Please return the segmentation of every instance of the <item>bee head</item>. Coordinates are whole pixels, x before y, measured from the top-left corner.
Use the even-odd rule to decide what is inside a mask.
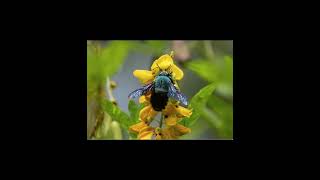
[[[171,64],[168,68],[164,69],[161,69],[159,65],[157,64],[156,63],[157,67],[157,69],[158,67],[160,71],[159,75],[166,76],[171,76],[172,74],[172,70],[171,69],[172,65]]]

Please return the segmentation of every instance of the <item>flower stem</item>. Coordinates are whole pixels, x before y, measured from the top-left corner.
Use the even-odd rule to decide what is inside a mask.
[[[162,128],[163,117],[165,116],[161,115],[160,124],[160,126],[158,127]]]

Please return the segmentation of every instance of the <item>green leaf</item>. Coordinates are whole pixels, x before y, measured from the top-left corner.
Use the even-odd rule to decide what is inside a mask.
[[[128,109],[130,113],[131,122],[130,125],[131,125],[135,124],[139,122],[139,114],[140,110],[144,107],[143,106],[142,104],[136,104],[134,100],[130,99],[128,105]]]
[[[205,80],[209,82],[215,82],[216,84],[216,91],[220,94],[224,96],[229,99],[232,99],[233,93],[233,62],[232,57],[228,56],[224,56],[226,57],[219,57],[215,58],[220,60],[218,61],[212,62],[212,61],[201,59],[194,60],[188,63],[187,64],[187,68],[194,72],[198,75]]]
[[[113,139],[117,140],[121,140],[122,138],[122,134],[120,126],[118,122],[116,121],[112,121],[111,126],[111,130],[113,134]]]
[[[96,139],[101,140],[106,140],[113,139],[113,135],[111,129],[110,131],[111,123],[111,118],[106,112],[104,115],[104,118],[101,124],[98,128],[96,134]]]
[[[219,123],[215,123],[217,122],[212,121],[212,124],[216,130],[218,136],[226,138],[231,138],[233,133],[233,109],[232,105],[226,102],[222,99],[221,98],[214,95],[215,96],[211,96],[209,101],[208,102],[208,107],[210,108],[211,112],[215,114],[216,118],[217,119],[221,122]]]
[[[130,99],[128,105],[128,109],[130,113],[130,116],[131,120],[129,124],[130,126],[139,122],[139,114],[140,110],[144,107],[142,104],[136,104],[134,100]],[[129,134],[130,139],[137,139],[137,135],[136,133],[128,132]]]
[[[224,57],[225,67],[225,78],[227,82],[231,83],[232,86],[233,80],[233,61],[232,57],[228,56],[226,56]]]
[[[214,82],[218,80],[219,70],[215,64],[207,60],[199,59],[191,61],[186,64],[186,67],[197,74],[201,77],[209,82]]]
[[[103,48],[100,59],[102,68],[103,75],[104,77],[113,75],[113,74],[117,72],[123,63],[128,54],[130,47],[130,42],[126,41],[112,41],[104,48]]]
[[[119,70],[127,56],[129,51],[132,44],[130,41],[111,41],[106,47],[102,47],[101,43],[98,41],[92,42],[88,41],[91,42],[87,46],[87,84],[88,94],[93,94],[90,92],[96,92],[98,86],[105,84],[107,76],[111,76]]]
[[[129,131],[129,139],[132,140],[136,140],[137,138],[137,134]]]
[[[121,127],[125,129],[128,129],[130,125],[130,117],[117,106],[113,104],[113,103],[108,100],[104,100],[103,102],[102,100],[102,105],[105,112],[106,112],[110,115],[112,119],[119,122]]]
[[[180,124],[184,125],[188,127],[193,125],[198,119],[206,104],[210,96],[213,92],[215,89],[215,84],[213,83],[211,84],[210,84],[201,89],[191,100],[189,107],[193,109],[193,113],[192,114],[189,118],[184,118],[181,122],[180,120]]]

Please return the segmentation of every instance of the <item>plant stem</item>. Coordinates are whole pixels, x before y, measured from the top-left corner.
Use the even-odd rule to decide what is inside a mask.
[[[160,124],[160,126],[158,127],[162,128],[163,117],[165,116],[161,115]]]
[[[103,112],[101,105],[100,107],[101,101],[102,101],[106,98],[105,89],[104,90],[103,86],[99,86],[98,91],[99,92],[97,97],[97,101],[99,105],[98,105],[96,122],[92,132],[90,136],[91,139],[96,136],[96,133],[98,129],[99,129],[102,124],[102,123],[104,120],[104,115],[105,117],[104,110]],[[109,99],[112,103],[116,105],[117,104],[115,99],[112,93],[112,90],[109,77],[107,77],[106,86],[107,86],[106,89]],[[98,114],[102,113],[101,114],[101,115]]]
[[[116,101],[112,93],[112,90],[109,77],[107,77],[107,82],[106,83],[107,89],[107,93],[110,101],[114,103],[116,102]]]
[[[102,123],[104,116],[103,112],[100,113],[102,114],[98,114],[95,122],[96,122],[90,135],[90,139],[93,139],[91,138],[96,137],[96,132],[98,128],[99,128]]]
[[[103,86],[100,83],[97,88],[98,93],[94,99],[96,104],[95,115],[95,123],[92,131],[90,135],[90,137],[91,139],[96,136],[96,131],[98,130],[102,123],[104,119],[104,113],[101,106],[101,102],[104,98],[105,100],[105,94]]]

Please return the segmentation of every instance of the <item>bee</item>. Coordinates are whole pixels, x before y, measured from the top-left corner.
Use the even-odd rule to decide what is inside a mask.
[[[188,104],[187,97],[183,94],[180,91],[175,85],[174,81],[172,77],[172,72],[168,72],[168,70],[171,66],[167,69],[163,70],[158,66],[159,70],[160,68],[160,73],[156,76],[153,82],[135,90],[128,95],[129,98],[134,98],[151,93],[151,96],[150,101],[152,106],[155,111],[159,111],[164,110],[168,102],[169,98],[171,98],[175,100],[180,102],[181,104],[182,105],[186,107]]]

